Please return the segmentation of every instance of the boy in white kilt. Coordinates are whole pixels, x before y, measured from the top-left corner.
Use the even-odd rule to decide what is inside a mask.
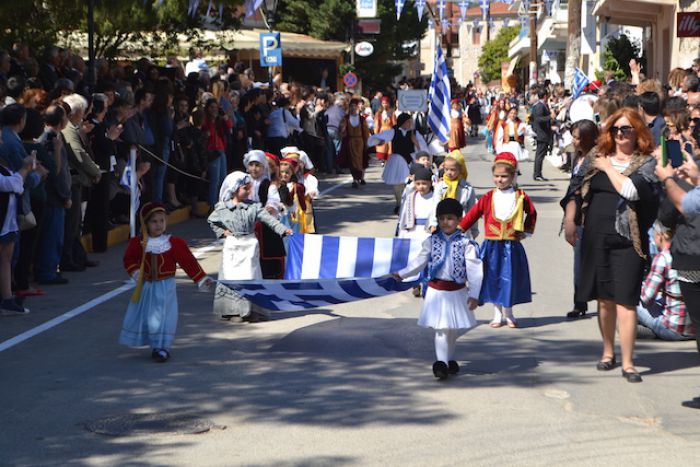
[[[438,230],[423,242],[421,252],[402,270],[392,273],[396,279],[411,277],[427,268],[427,288],[424,302],[418,322],[419,326],[433,328],[435,332],[436,361],[433,365],[433,375],[442,380],[447,378],[448,374],[457,374],[460,368],[455,358],[456,339],[477,324],[473,311],[477,306],[483,276],[482,263],[479,257],[478,245],[456,228],[463,213],[462,205],[454,199],[449,198],[441,201],[437,206]]]

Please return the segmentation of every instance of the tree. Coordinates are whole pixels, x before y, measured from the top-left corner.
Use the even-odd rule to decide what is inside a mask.
[[[405,8],[398,23],[396,17],[394,0],[378,0],[378,17],[381,21],[381,35],[356,36],[356,40],[368,40],[374,44],[374,53],[368,57],[357,57],[355,65],[357,73],[361,78],[365,87],[383,89],[394,81],[401,69],[399,62],[412,56],[417,52],[406,45],[412,41],[419,41],[427,27],[427,15],[419,22],[414,8]],[[282,31],[302,33],[324,40],[350,41],[351,29],[356,20],[355,2],[344,0],[287,0],[280,3],[277,28]]]
[[[95,47],[97,57],[113,57],[118,53],[121,45],[127,41],[137,41],[142,44],[144,54],[154,54],[154,48],[166,49],[177,44],[177,33],[195,34],[195,29],[206,23],[210,26],[228,28],[237,26],[240,20],[232,13],[244,0],[217,0],[208,17],[208,2],[201,2],[195,18],[188,14],[189,0],[136,0],[95,0]],[[83,0],[24,0],[0,7],[0,29],[4,32],[0,46],[8,47],[13,41],[21,41],[38,51],[55,44],[61,36],[65,39],[71,31],[87,32],[87,2]],[[219,4],[224,5],[223,14],[219,17]]]
[[[487,82],[501,78],[501,63],[505,61],[509,61],[508,52],[510,42],[519,35],[520,26],[501,28],[495,38],[485,43],[478,61],[481,76],[483,81]]]
[[[606,71],[612,71],[615,73],[614,80],[624,80],[631,74],[629,66],[629,62],[633,58],[640,60],[640,52],[641,48],[639,44],[632,42],[626,34],[621,34],[619,37],[608,40],[603,53],[603,71],[596,71],[596,77],[602,80]]]

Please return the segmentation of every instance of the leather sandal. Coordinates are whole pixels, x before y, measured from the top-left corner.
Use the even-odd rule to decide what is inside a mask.
[[[638,383],[643,381],[641,376],[637,371],[635,368],[631,367],[626,370],[622,368],[622,375],[628,382],[633,383]]]
[[[612,357],[608,359],[608,358],[604,356],[603,359],[598,362],[596,366],[596,369],[600,371],[607,371],[611,370],[615,367],[616,363],[616,357],[614,354]]]
[[[503,326],[503,322],[501,321],[494,320],[489,323],[489,325],[490,327],[495,328],[499,328]]]

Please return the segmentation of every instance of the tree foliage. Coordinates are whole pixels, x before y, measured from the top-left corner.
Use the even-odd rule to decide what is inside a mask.
[[[233,12],[244,0],[217,0],[207,17],[208,2],[202,1],[194,18],[188,15],[189,0],[165,0],[161,3],[157,0],[95,0],[95,45],[97,57],[112,57],[118,54],[120,46],[126,41],[137,41],[143,44],[143,55],[150,55],[159,49],[164,50],[177,44],[176,33],[195,34],[195,28],[203,26],[219,28],[236,27],[240,22]],[[60,37],[67,38],[69,32],[76,31],[87,32],[87,2],[83,0],[23,0],[19,2],[4,2],[0,8],[0,28],[3,32],[0,42],[0,46],[7,47],[16,41],[22,41],[37,52],[56,43]],[[219,3],[224,6],[223,15],[219,16]]]
[[[495,38],[485,43],[478,61],[482,81],[487,82],[501,78],[501,63],[509,60],[508,51],[510,42],[519,35],[520,26],[501,28]]]
[[[374,51],[370,57],[356,57],[355,68],[362,81],[365,88],[383,89],[397,78],[401,71],[401,66],[398,62],[414,55],[418,49],[405,46],[412,41],[419,41],[427,27],[427,14],[419,23],[415,8],[405,7],[398,23],[396,17],[394,0],[378,0],[378,17],[381,21],[381,35],[355,35],[355,41],[366,40],[373,43]],[[278,13],[279,21],[277,25],[278,30],[307,34],[319,39],[326,40],[349,41],[351,36],[350,28],[356,20],[355,2],[346,0],[286,0],[280,3]]]
[[[613,71],[615,74],[614,78],[617,80],[625,80],[631,73],[629,63],[632,58],[640,60],[641,47],[638,43],[632,42],[626,34],[622,34],[615,38],[610,38],[607,42],[603,54],[603,71],[596,72],[597,79],[603,79],[605,71]]]

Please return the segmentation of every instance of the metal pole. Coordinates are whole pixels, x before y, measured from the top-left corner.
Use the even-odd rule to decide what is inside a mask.
[[[94,90],[96,78],[95,73],[95,61],[94,38],[95,31],[94,28],[94,0],[87,0],[87,15],[88,37],[88,69],[86,82],[91,93]]]
[[[538,48],[537,39],[537,14],[539,5],[539,1],[531,0],[529,15],[530,53],[530,61],[529,65],[530,73],[529,78],[530,84],[537,82],[538,74],[538,59],[537,52]]]

